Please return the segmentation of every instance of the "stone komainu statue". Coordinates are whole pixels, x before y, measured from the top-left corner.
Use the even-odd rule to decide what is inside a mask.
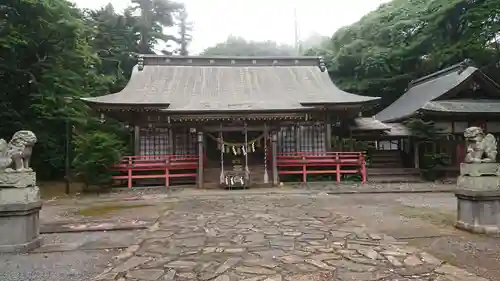
[[[464,136],[468,143],[467,148],[467,153],[464,162],[469,163],[496,162],[497,150],[497,143],[495,137],[491,134],[485,135],[483,131],[480,127],[468,127],[464,132]]]
[[[37,141],[36,135],[31,131],[26,130],[16,131],[9,143],[7,143],[4,139],[0,139],[0,171],[10,172],[14,172],[33,171],[30,167],[30,160],[32,152],[32,148]],[[9,167],[13,164],[13,169]]]

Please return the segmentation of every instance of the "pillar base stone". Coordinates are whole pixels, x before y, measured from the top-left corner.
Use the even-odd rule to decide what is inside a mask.
[[[42,206],[42,202],[40,199],[39,187],[12,188],[0,188],[0,252],[4,252],[24,253],[39,247],[42,243],[39,234],[39,212]]]

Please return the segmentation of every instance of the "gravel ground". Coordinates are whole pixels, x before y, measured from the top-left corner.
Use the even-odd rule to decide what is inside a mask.
[[[89,281],[103,270],[110,260],[117,253],[114,251],[75,251],[71,252],[66,252],[46,253],[23,255],[0,255],[0,280],[5,281]]]
[[[405,241],[434,255],[456,266],[464,268],[473,273],[491,280],[500,280],[500,238],[488,237],[481,235],[476,235],[455,229],[453,225],[455,220],[456,204],[454,194],[448,193],[434,193],[430,194],[394,194],[348,195],[332,196],[331,203],[336,205],[338,210],[353,217],[355,221],[362,222],[367,226]]]
[[[500,280],[500,238],[490,238],[479,235],[474,235],[457,230],[453,226],[456,207],[455,196],[450,193],[431,193],[429,194],[375,194],[329,195],[321,194],[316,196],[328,196],[337,210],[352,217],[356,220],[375,230],[403,239],[455,265],[492,280]],[[75,251],[71,252],[22,255],[0,255],[0,281],[21,280],[25,281],[38,280],[56,281],[87,280],[102,270],[116,252],[112,251]],[[147,217],[155,217],[167,201],[175,199],[149,190],[142,192],[101,195],[98,199],[90,197],[55,200],[45,205],[41,215],[44,222],[51,222],[55,220],[87,219],[96,220],[114,218],[137,219]],[[79,208],[84,208],[91,205],[125,201],[129,202],[157,204],[159,206],[119,210],[112,214],[91,217],[75,216]],[[244,192],[184,190],[173,194],[177,198],[215,194],[219,196],[242,196]],[[66,234],[48,239],[54,242],[67,242],[85,239],[89,241],[96,238]],[[415,185],[401,185],[402,189],[414,189],[429,188],[429,185],[417,184]],[[299,192],[297,188],[290,192]],[[135,196],[138,200],[130,199]],[[339,186],[330,188],[334,190]],[[275,189],[285,191],[286,189]],[[257,192],[262,193],[264,189]]]
[[[42,235],[43,244],[51,244],[72,243],[76,243],[83,244],[91,242],[107,242],[114,243],[133,244],[137,236],[142,230],[133,230],[131,231],[110,231],[88,232],[82,232],[60,233],[48,234]]]
[[[85,251],[81,250],[62,252],[36,253],[14,255],[10,254],[4,254],[0,255],[0,281],[85,281],[90,280],[104,269],[113,257],[119,253],[119,249],[110,249],[108,250],[89,250]],[[66,233],[42,235],[43,240],[43,244],[52,244],[77,243],[89,246],[91,242],[97,245],[105,245],[108,243],[122,243],[127,246],[133,244],[139,231],[114,231],[112,232],[96,232]]]

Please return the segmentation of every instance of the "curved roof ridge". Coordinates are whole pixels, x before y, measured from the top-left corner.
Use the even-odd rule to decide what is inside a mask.
[[[451,72],[457,71],[459,72],[464,70],[469,67],[474,67],[475,69],[473,61],[469,59],[465,59],[465,60],[461,62],[443,69],[437,71],[430,74],[414,80],[410,81],[409,85],[409,89],[410,88],[417,85],[442,76],[447,74]]]
[[[407,91],[394,102],[375,115],[375,117],[383,122],[393,122],[411,116],[428,102],[436,99],[460,86],[470,78],[478,69],[474,67],[467,66],[462,71],[456,71],[460,65],[455,65],[442,71],[441,71],[436,74],[432,74],[427,76],[417,84],[412,85]]]
[[[346,92],[338,88],[332,81],[327,72],[321,69],[319,57],[308,57],[303,62],[287,59],[290,65],[279,67],[275,67],[279,60],[273,66],[274,60],[262,59],[263,65],[253,64],[253,60],[239,59],[242,64],[235,63],[231,65],[231,59],[224,59],[225,64],[229,61],[230,65],[222,65],[211,62],[205,58],[199,59],[206,64],[196,65],[189,65],[185,57],[180,59],[185,61],[181,64],[171,61],[172,57],[160,56],[148,56],[153,60],[158,59],[162,61],[149,64],[146,59],[140,60],[134,70],[126,87],[120,92],[103,96],[83,99],[88,103],[106,106],[139,107],[144,106],[165,109],[169,111],[214,111],[237,110],[274,110],[303,109],[311,105],[330,106],[337,105],[367,104],[380,98],[357,95]]]

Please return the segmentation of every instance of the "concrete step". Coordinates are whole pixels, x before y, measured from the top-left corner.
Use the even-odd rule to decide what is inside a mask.
[[[420,176],[420,170],[415,168],[379,168],[373,167],[375,168],[369,167],[371,168],[367,168],[367,172],[368,176],[387,175],[416,175]]]
[[[371,152],[371,155],[374,156],[384,156],[397,155],[401,155],[401,152],[396,150],[392,151],[384,151],[378,150],[380,151],[375,151]]]
[[[372,163],[374,162],[370,163],[370,168],[381,169],[386,169],[390,168],[395,169],[403,169],[403,164],[399,162],[397,163]]]
[[[421,183],[426,181],[419,176],[411,175],[368,175],[367,180],[368,182],[373,183]]]

